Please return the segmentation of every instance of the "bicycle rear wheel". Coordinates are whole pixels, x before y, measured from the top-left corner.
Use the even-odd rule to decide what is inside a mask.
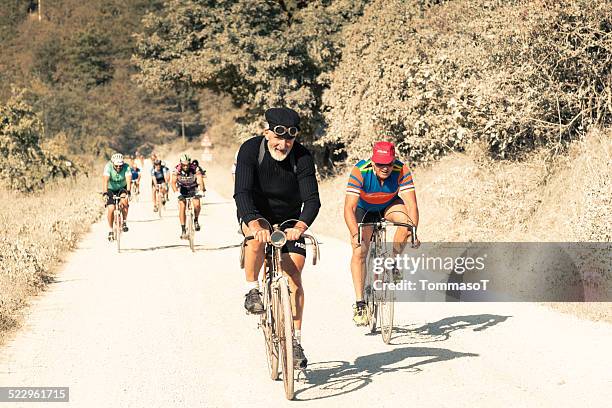
[[[188,219],[187,223],[188,223],[187,229],[188,235],[189,245],[192,252],[195,252],[194,238],[195,232],[194,227],[194,223],[193,212],[188,213]]]
[[[264,284],[263,296],[264,310],[265,311],[260,318],[260,324],[264,337],[267,361],[269,373],[272,380],[277,380],[279,376],[279,356],[278,343],[274,341],[274,325],[271,300],[268,285]]]
[[[291,401],[294,396],[293,337],[293,317],[288,285],[286,278],[282,278],[278,280],[277,306],[276,325],[276,330],[279,341],[280,359],[286,398]]]
[[[385,270],[382,275],[383,286],[382,290],[378,293],[378,307],[382,337],[385,344],[389,344],[393,329],[394,307],[395,296],[393,290],[389,289],[388,285],[383,285],[386,283],[393,283],[393,278],[392,271],[388,270]]]

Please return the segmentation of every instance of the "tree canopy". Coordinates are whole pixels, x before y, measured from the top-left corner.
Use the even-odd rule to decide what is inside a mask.
[[[306,1],[248,0],[169,0],[160,13],[148,13],[143,20],[143,33],[136,35],[137,43],[135,61],[140,70],[138,81],[149,90],[186,86],[198,86],[231,95],[234,103],[246,107],[245,127],[239,127],[240,137],[250,135],[262,113],[268,107],[283,105],[290,106],[300,113],[311,134],[322,127],[321,102],[322,91],[328,86],[326,74],[332,71],[342,55],[338,34],[343,26],[355,20],[362,12],[367,1],[331,0]]]

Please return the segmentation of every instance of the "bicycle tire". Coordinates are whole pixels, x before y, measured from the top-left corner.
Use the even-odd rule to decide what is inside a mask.
[[[280,356],[284,387],[285,391],[285,395],[288,400],[292,400],[294,396],[293,335],[293,317],[290,297],[287,279],[284,277],[278,280],[277,307],[277,323],[276,327],[279,344]]]
[[[194,228],[194,221],[193,214],[192,210],[189,214],[188,226],[187,230],[188,234],[189,245],[192,252],[195,252],[194,237],[195,233]]]
[[[374,282],[372,269],[370,265],[372,260],[371,254],[368,258],[366,265],[366,279],[364,292],[364,299],[366,303],[366,308],[367,312],[368,320],[367,326],[371,334],[376,331],[377,323],[377,317],[378,309],[376,299],[376,292],[373,284]]]
[[[269,287],[268,285],[264,283],[263,295],[264,311],[260,318],[260,324],[264,338],[267,362],[270,378],[273,380],[277,380],[279,376],[279,356],[278,343],[274,341],[274,323],[272,309],[271,309],[273,305],[270,298]]]
[[[121,250],[120,247],[121,236],[122,228],[122,219],[121,210],[117,210],[114,219],[114,226],[115,232],[114,230],[116,245],[117,251],[119,254]]]
[[[160,220],[162,217],[162,206],[161,202],[162,202],[161,198],[161,194],[159,189],[157,190],[156,199],[157,202],[156,202],[158,210],[158,216]]]
[[[394,307],[394,291],[390,289],[387,285],[383,285],[382,291],[380,291],[378,299],[378,310],[382,337],[385,344],[389,344],[393,329]],[[392,283],[393,279],[392,272],[386,269],[383,274],[383,283]]]

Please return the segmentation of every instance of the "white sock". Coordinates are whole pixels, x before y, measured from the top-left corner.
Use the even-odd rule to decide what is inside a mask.
[[[255,289],[259,290],[259,281],[257,280],[252,282],[247,281],[246,284],[247,292],[248,292],[253,289]]]
[[[297,341],[297,342],[301,344],[301,330],[295,330],[295,337]]]

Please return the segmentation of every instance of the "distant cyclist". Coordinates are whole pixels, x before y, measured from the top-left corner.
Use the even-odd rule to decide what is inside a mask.
[[[110,229],[108,236],[109,241],[113,239],[113,234],[112,230],[113,226],[115,208],[114,203],[113,196],[118,196],[123,194],[130,195],[131,183],[131,170],[129,165],[125,163],[122,154],[117,153],[112,156],[110,161],[105,165],[103,173],[103,186],[104,194],[107,199],[106,203],[108,224]],[[128,230],[126,220],[127,220],[129,205],[127,197],[120,200],[123,207],[123,221],[122,230],[127,233]]]
[[[179,218],[181,226],[181,239],[188,239],[185,225],[186,223],[186,202],[185,198],[189,197],[193,197],[192,201],[194,210],[194,225],[195,231],[199,231],[200,227],[198,219],[201,209],[200,200],[198,194],[198,188],[203,193],[206,191],[201,172],[198,165],[194,163],[187,154],[180,155],[180,162],[175,168],[172,174],[172,178],[171,185],[174,192],[180,191],[179,199]]]
[[[132,159],[131,169],[132,181],[134,184],[136,188],[136,194],[139,194],[140,184],[140,169],[138,166],[137,161],[136,159]]]
[[[161,160],[161,168],[168,172],[169,176],[173,173],[171,171],[164,160]],[[165,197],[166,203],[169,199],[168,197],[169,189],[168,184],[166,187]]]
[[[153,167],[151,171],[152,189],[152,201],[154,206],[152,211],[157,212],[158,210],[158,204],[156,200],[156,188],[159,188],[162,195],[162,200],[161,204],[164,205],[166,200],[168,188],[168,184],[170,180],[170,174],[169,169],[162,166],[162,162],[158,159],[153,163]]]
[[[358,239],[358,223],[377,222],[383,219],[396,222],[407,223],[417,226],[419,219],[418,209],[414,184],[411,172],[406,165],[396,158],[394,145],[389,142],[376,142],[373,148],[373,153],[370,159],[359,161],[353,168],[350,174],[346,190],[344,213],[345,221],[351,235],[352,255],[350,266],[356,299],[356,303],[353,308],[353,321],[357,325],[367,325],[366,305],[363,299],[364,291],[365,271],[364,264],[369,245],[370,238],[373,232],[372,227],[364,228],[360,243]],[[407,228],[399,227],[394,236],[394,254],[399,253],[410,236],[411,232]],[[396,281],[401,279],[398,269],[394,267],[393,274]]]
[[[198,160],[194,159],[193,162],[194,165],[197,166],[200,171],[202,175],[202,177],[205,177],[206,175],[206,170],[202,167],[199,164]]]

